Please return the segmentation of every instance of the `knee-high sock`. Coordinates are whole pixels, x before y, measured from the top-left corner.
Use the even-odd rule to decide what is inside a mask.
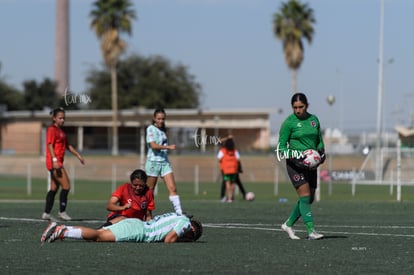
[[[67,204],[67,200],[69,191],[70,190],[62,189],[60,193],[60,212],[65,212]]]
[[[299,197],[299,207],[301,215],[307,229],[308,233],[311,233],[314,229],[314,224],[313,219],[310,202],[310,196]]]
[[[46,203],[44,212],[46,213],[50,213],[53,207],[55,197],[56,193],[56,191],[49,190],[46,196]]]
[[[71,226],[66,226],[67,230],[64,232],[64,236],[65,238],[78,239],[83,239],[82,234],[82,230],[79,228],[75,228]]]
[[[182,215],[182,210],[179,196],[177,195],[173,195],[175,196],[169,196],[169,199],[173,206],[175,211],[178,215]]]
[[[301,215],[299,207],[300,203],[300,201],[298,200],[293,209],[287,221],[286,222],[287,226],[293,226],[300,217]]]

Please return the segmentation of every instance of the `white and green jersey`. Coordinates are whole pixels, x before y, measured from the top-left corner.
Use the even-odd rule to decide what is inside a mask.
[[[103,228],[112,231],[117,242],[135,242],[140,243],[163,242],[165,238],[171,231],[175,231],[180,238],[188,231],[191,230],[191,223],[188,217],[174,213],[168,213],[156,216],[151,220],[147,222],[134,218],[130,218],[122,220],[119,222]]]
[[[174,231],[177,233],[178,237],[182,237],[185,233],[191,230],[191,223],[188,217],[182,215],[178,215],[175,213],[167,213],[162,215],[156,216],[151,220],[145,223],[144,224],[145,230],[145,235],[144,242],[159,242],[163,241],[169,232]]]
[[[155,142],[156,144],[163,145],[168,145],[168,143],[166,133],[155,126],[151,125],[147,128],[146,133],[146,140],[148,147],[147,160],[150,161],[157,161],[159,162],[164,161],[168,161],[168,151],[167,149],[157,150],[153,150],[150,145],[151,142]]]

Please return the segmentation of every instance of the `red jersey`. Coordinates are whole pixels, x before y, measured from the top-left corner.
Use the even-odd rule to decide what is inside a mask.
[[[67,147],[67,140],[66,135],[62,129],[53,125],[52,125],[47,128],[46,139],[46,166],[48,170],[52,170],[53,166],[52,156],[48,148],[48,145],[52,143],[54,151],[56,157],[60,163],[63,163],[64,159],[65,151]]]
[[[153,193],[148,187],[143,195],[137,195],[134,191],[130,183],[124,183],[116,189],[116,190],[112,195],[112,197],[118,197],[120,205],[124,205],[130,202],[131,204],[131,208],[120,211],[115,211],[108,214],[108,218],[115,214],[120,214],[128,218],[137,218],[143,221],[146,215],[148,209],[151,211],[155,209],[155,205]]]

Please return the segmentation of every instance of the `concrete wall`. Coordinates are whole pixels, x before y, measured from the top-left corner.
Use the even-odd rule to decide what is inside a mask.
[[[41,134],[42,126],[40,122],[10,122],[12,123],[3,124],[1,128],[1,152],[4,154],[40,154],[42,146]]]

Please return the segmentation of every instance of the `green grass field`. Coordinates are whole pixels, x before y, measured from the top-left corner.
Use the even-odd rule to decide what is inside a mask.
[[[279,184],[278,195],[274,195],[274,185],[262,183],[246,184],[247,189],[256,193],[256,199],[253,203],[241,200],[239,195],[233,204],[219,203],[219,185],[215,183],[202,183],[199,187],[199,195],[194,195],[194,185],[189,183],[177,183],[184,210],[189,212],[204,223],[204,234],[198,242],[173,244],[97,243],[68,240],[40,245],[40,235],[48,223],[39,219],[44,207],[43,201],[46,190],[45,180],[33,180],[32,193],[28,196],[25,179],[2,177],[0,181],[0,268],[1,274],[99,274],[115,272],[125,274],[186,274],[190,273],[209,274],[413,274],[412,260],[414,256],[414,187],[403,187],[403,202],[397,202],[387,186],[357,186],[357,194],[352,197],[350,184],[334,184],[332,196],[327,194],[327,186],[322,185],[320,202],[313,203],[313,211],[317,229],[327,237],[317,241],[306,240],[305,228],[300,219],[295,228],[302,240],[291,241],[279,228],[292,209],[296,196],[290,184]],[[107,212],[104,207],[111,191],[111,183],[85,182],[75,183],[75,193],[70,195],[68,213],[75,219],[67,224],[97,227],[104,221]],[[161,182],[156,199],[156,213],[170,212],[172,207],[167,200],[165,187]],[[289,202],[279,203],[279,197],[287,198]],[[56,200],[53,215],[58,210]]]

